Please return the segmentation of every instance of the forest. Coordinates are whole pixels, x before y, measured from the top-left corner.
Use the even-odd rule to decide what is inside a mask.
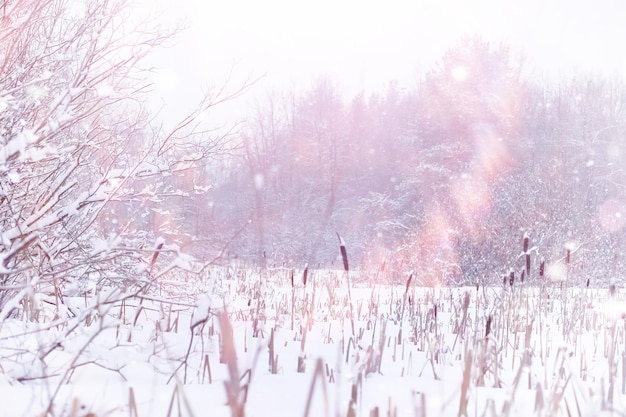
[[[207,192],[179,204],[173,200],[170,211],[176,219],[174,235],[202,238],[229,248],[225,253],[252,265],[299,267],[306,265],[339,268],[336,233],[343,235],[355,266],[362,271],[387,271],[386,278],[398,281],[413,271],[423,285],[495,282],[511,270],[520,270],[521,237],[528,235],[533,243],[533,263],[563,261],[568,250],[573,253],[570,282],[590,278],[593,283],[605,283],[623,274],[624,218],[624,153],[626,89],[622,78],[589,73],[544,78],[526,69],[523,61],[507,45],[493,45],[478,37],[463,38],[442,56],[437,66],[417,80],[413,88],[401,88],[392,81],[385,92],[346,98],[333,80],[321,77],[306,91],[269,92],[235,139],[237,150],[219,169],[210,172],[196,171],[194,179],[215,178]],[[203,245],[195,245],[201,253],[208,248]]]

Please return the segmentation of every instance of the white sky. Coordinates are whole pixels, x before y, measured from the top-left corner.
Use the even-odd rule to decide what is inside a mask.
[[[393,79],[409,87],[420,73],[428,71],[445,50],[465,34],[477,34],[495,43],[504,42],[525,53],[528,67],[539,73],[568,73],[572,68],[591,69],[626,76],[626,0],[532,0],[518,1],[478,0],[388,0],[384,1],[332,0],[301,1],[293,0],[170,0],[174,6],[167,16],[187,19],[190,25],[177,46],[159,55],[158,65],[164,67],[166,76],[160,78],[163,99],[169,102],[182,100],[199,91],[200,86],[220,84],[234,64],[235,83],[246,77],[265,76],[254,89],[259,92],[271,89],[306,88],[316,76],[331,76],[345,93],[352,94],[363,89],[368,92],[381,91]]]

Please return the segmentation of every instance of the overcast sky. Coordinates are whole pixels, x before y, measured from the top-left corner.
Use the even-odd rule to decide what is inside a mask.
[[[186,19],[190,28],[181,36],[177,46],[159,54],[156,60],[164,70],[159,79],[160,94],[167,103],[185,103],[204,86],[221,83],[232,68],[235,85],[246,77],[263,77],[250,96],[269,89],[305,89],[316,76],[331,76],[347,95],[363,90],[367,92],[381,91],[392,79],[410,87],[416,78],[430,69],[441,55],[464,34],[477,34],[494,43],[504,42],[526,55],[526,66],[538,75],[567,73],[574,69],[588,69],[626,76],[626,0],[535,0],[513,1],[483,0],[388,0],[384,1],[350,0],[320,0],[312,1],[278,0],[170,0],[174,5],[167,17]]]

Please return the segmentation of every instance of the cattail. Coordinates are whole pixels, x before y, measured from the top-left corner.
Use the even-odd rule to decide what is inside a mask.
[[[509,279],[509,283],[511,287],[513,286],[515,278],[514,271],[511,271],[510,274]]]
[[[490,314],[487,319],[486,324],[485,338],[487,338],[491,332],[491,329],[492,317]]]
[[[159,241],[159,242],[155,250],[150,263],[150,272],[156,262],[158,256],[163,247],[164,244],[163,241]]]
[[[525,255],[525,257],[526,275],[530,276],[530,263],[529,242],[529,238],[527,234],[524,235],[523,244],[523,252]],[[522,277],[522,281],[523,283],[523,279]]]
[[[409,278],[407,280],[406,285],[405,294],[409,294],[408,293],[410,286],[412,280],[413,274],[410,274]]]
[[[542,277],[544,276],[545,266],[545,262],[543,259],[540,264],[539,274],[541,278]]]
[[[292,288],[295,288],[294,277],[294,271],[292,268],[291,273],[291,278],[290,276],[291,281],[291,284]]]
[[[567,249],[566,256],[566,264],[570,264],[570,256],[571,252],[570,249]]]
[[[338,232],[337,231],[337,235],[340,243],[340,249],[342,257],[344,269],[347,273],[349,271],[349,267],[347,253],[346,249],[345,242],[342,238]]]
[[[528,252],[529,240],[528,234],[524,236],[523,245],[523,249],[524,253],[526,253]]]
[[[521,273],[520,278],[520,282],[523,283],[525,278],[525,270],[522,270]]]
[[[586,287],[589,288],[590,282],[590,281],[589,277],[586,281]]]
[[[609,292],[611,297],[613,297],[614,296],[616,291],[616,287],[614,283],[611,283],[609,286]]]
[[[306,264],[303,272],[303,276],[302,281],[303,281],[303,285],[306,286],[307,282],[308,268],[308,264]]]

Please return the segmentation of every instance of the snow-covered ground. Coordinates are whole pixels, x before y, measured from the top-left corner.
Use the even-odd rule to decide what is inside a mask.
[[[292,282],[290,271],[256,271],[229,269],[215,270],[194,282],[163,284],[164,292],[129,299],[117,290],[54,302],[41,295],[38,306],[3,322],[0,328],[0,416],[118,416],[153,417],[180,416],[492,416],[576,416],[623,415],[626,408],[626,347],[625,294],[619,290],[561,287],[561,283],[539,283],[533,286],[446,288],[422,288],[411,285],[349,284],[345,272],[309,271],[305,286],[301,270],[296,272]]]

